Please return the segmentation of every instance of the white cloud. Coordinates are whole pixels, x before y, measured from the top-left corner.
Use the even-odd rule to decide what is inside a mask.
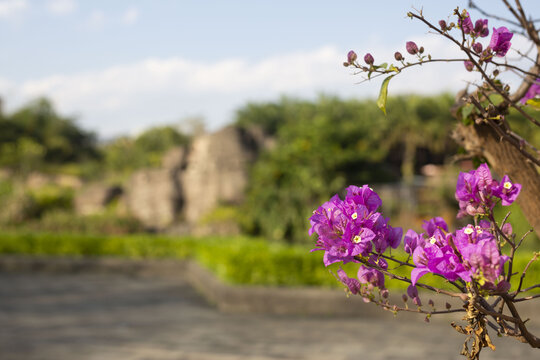
[[[136,23],[139,17],[139,12],[137,8],[131,8],[127,9],[122,15],[120,20],[122,24],[127,25],[131,25]]]
[[[75,1],[73,0],[49,0],[46,6],[48,11],[53,14],[58,15],[65,15],[73,12],[75,9],[77,5]]]
[[[232,120],[234,110],[250,101],[270,101],[278,99],[282,94],[313,99],[320,93],[334,94],[345,97],[377,97],[382,78],[356,85],[362,78],[351,75],[351,70],[341,66],[347,52],[331,47],[324,47],[315,50],[270,57],[253,63],[242,59],[228,59],[211,62],[197,62],[177,57],[161,59],[155,58],[92,72],[86,72],[70,75],[57,75],[31,80],[18,84],[0,82],[0,91],[9,89],[6,97],[7,103],[13,107],[38,96],[46,96],[52,99],[63,114],[81,114],[80,123],[87,128],[95,130],[104,136],[128,132],[135,127],[139,129],[159,123],[174,121],[186,116],[201,115],[205,117],[211,130]],[[390,95],[411,92],[431,94],[447,90],[454,91],[466,86],[465,80],[478,78],[476,74],[466,72],[461,62],[452,64],[430,64],[407,70],[391,81],[389,88]],[[455,54],[442,39],[431,36],[416,40],[429,52],[444,58]],[[393,59],[394,47],[377,49],[370,47],[377,62]]]
[[[23,12],[28,8],[28,4],[26,0],[4,0],[0,2],[0,18],[10,18],[19,14]]]

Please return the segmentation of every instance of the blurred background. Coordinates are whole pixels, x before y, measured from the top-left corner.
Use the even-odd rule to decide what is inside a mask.
[[[337,287],[335,278],[323,267],[320,254],[308,254],[315,240],[307,235],[311,211],[350,184],[370,184],[383,198],[383,212],[392,225],[419,230],[423,220],[442,215],[452,227],[460,225],[456,220],[455,182],[459,171],[468,171],[476,165],[473,161],[455,161],[462,152],[449,136],[455,123],[449,111],[456,92],[477,78],[460,64],[431,64],[402,73],[389,84],[388,117],[375,106],[381,80],[365,82],[342,64],[349,50],[354,49],[361,59],[369,51],[378,63],[392,61],[395,50],[405,54],[405,41],[414,41],[435,57],[448,59],[457,53],[449,44],[406,16],[407,11],[421,8],[429,20],[448,19],[455,7],[467,8],[466,0],[453,3],[406,1],[332,3],[325,1],[154,1],[0,0],[0,253],[7,254],[193,259],[228,284]],[[540,147],[540,134],[515,118],[516,128]],[[514,205],[511,220],[518,235],[530,228]],[[494,14],[504,11],[500,3],[477,1]],[[532,14],[540,13],[539,2],[524,0],[524,7]],[[525,41],[516,34],[513,48],[527,47]],[[538,238],[531,235],[528,248],[538,249]],[[504,25],[490,19],[490,27]],[[501,218],[509,210],[498,209]],[[474,20],[481,15],[471,11]]]

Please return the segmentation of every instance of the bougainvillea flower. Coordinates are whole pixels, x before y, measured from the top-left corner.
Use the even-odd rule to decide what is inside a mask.
[[[459,19],[458,21],[459,27],[460,25],[462,29],[465,34],[470,34],[474,32],[474,26],[472,22],[471,18],[468,12],[466,12],[465,16],[463,19]]]
[[[436,217],[424,222],[422,228],[426,231],[426,235],[429,237],[433,236],[433,235],[437,229],[442,230],[448,232],[448,226],[447,224],[442,217]]]
[[[368,185],[364,185],[360,187],[352,185],[346,188],[347,194],[345,199],[351,199],[357,204],[366,206],[369,211],[372,212],[376,211],[382,204],[382,202],[378,194],[374,191]]]
[[[474,31],[475,35],[478,37],[486,37],[489,35],[488,20],[489,19],[480,19],[475,22]]]
[[[484,214],[487,209],[491,209],[494,207],[495,203],[492,197],[493,189],[498,186],[498,183],[493,179],[489,168],[486,164],[482,164],[475,170],[473,170],[468,173],[460,173],[457,182],[455,196],[459,203],[460,211],[457,216],[460,217],[467,215],[474,216]]]
[[[359,282],[364,284],[368,284],[368,288],[371,287],[377,287],[380,289],[385,289],[385,281],[384,274],[378,270],[362,265],[359,269],[357,274]],[[388,266],[387,262],[382,258],[378,258],[372,255],[368,258],[368,263],[372,265],[380,268],[386,270]]]
[[[507,206],[512,204],[516,199],[520,192],[521,188],[521,184],[512,183],[507,175],[505,175],[496,189],[494,189],[494,195],[502,199],[502,205]]]
[[[357,279],[348,277],[348,276],[344,270],[340,268],[337,271],[338,276],[340,280],[343,284],[347,286],[348,290],[353,294],[355,295],[359,293],[361,288],[360,282]]]
[[[411,229],[409,229],[405,235],[404,240],[404,250],[411,255],[412,255],[414,251],[419,244],[420,241],[423,241],[415,231]]]
[[[495,54],[496,56],[500,57],[504,57],[510,48],[511,44],[510,40],[512,39],[513,33],[509,31],[506,27],[500,27],[498,29],[493,27],[493,31],[489,47]]]
[[[525,104],[529,99],[533,99],[537,96],[540,95],[540,78],[537,78],[535,82],[530,86],[525,96],[519,101],[523,104]]]
[[[365,185],[361,187],[351,186],[347,187],[347,195],[343,201],[335,194],[330,200],[319,207],[310,218],[311,227],[308,234],[318,234],[316,246],[312,251],[321,250],[325,252],[323,259],[325,266],[338,262],[358,262],[357,256],[369,256],[373,250],[379,253],[383,252],[389,247],[397,248],[401,242],[402,232],[401,228],[392,228],[384,217],[377,210],[382,204],[380,197],[369,186]]]

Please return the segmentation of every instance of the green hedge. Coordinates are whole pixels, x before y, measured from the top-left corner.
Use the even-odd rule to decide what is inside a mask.
[[[330,271],[335,272],[341,265],[335,264],[326,269],[322,262],[322,252],[309,253],[309,246],[294,246],[272,243],[259,239],[244,237],[173,237],[154,235],[131,235],[113,236],[7,232],[0,234],[0,254],[19,254],[69,256],[111,256],[133,258],[157,258],[194,259],[213,272],[221,279],[232,284],[287,286],[323,286],[332,287],[341,286]],[[531,266],[525,281],[524,287],[540,282],[540,260]],[[524,251],[515,260],[514,271],[523,269],[532,256],[531,251]],[[444,288],[452,288],[442,279],[428,274],[423,278],[424,282]],[[387,281],[388,288],[406,290],[407,284],[396,280]],[[356,275],[358,264],[347,264],[342,266],[351,277]],[[394,270],[398,275],[410,276],[410,269],[403,266]],[[405,260],[406,254],[397,252],[396,257]],[[393,263],[389,261],[389,268],[395,268]]]

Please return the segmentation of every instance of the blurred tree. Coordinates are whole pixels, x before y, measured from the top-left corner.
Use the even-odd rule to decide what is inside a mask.
[[[294,242],[307,241],[308,218],[315,207],[330,196],[341,191],[349,184],[362,184],[400,180],[399,170],[400,164],[405,177],[414,174],[415,154],[418,148],[423,147],[442,152],[446,151],[448,128],[451,118],[448,110],[451,102],[448,95],[434,98],[402,97],[390,101],[388,107],[394,107],[390,114],[401,114],[400,118],[386,119],[372,101],[345,101],[330,97],[322,97],[316,102],[312,102],[284,99],[274,104],[250,104],[237,112],[238,123],[242,126],[260,125],[266,133],[275,136],[276,144],[271,150],[263,154],[254,166],[247,196],[244,224],[249,232],[262,234],[272,240],[284,240]],[[397,149],[401,149],[397,156],[397,167],[389,161],[397,155],[391,154]],[[406,146],[410,154],[404,155]]]
[[[45,99],[39,99],[30,103],[14,113],[0,117],[0,146],[2,150],[0,165],[14,167],[38,167],[43,163],[50,163],[57,164],[81,161],[89,159],[95,159],[99,157],[95,135],[85,131],[76,126],[73,119],[62,117],[56,113],[51,103]]]

